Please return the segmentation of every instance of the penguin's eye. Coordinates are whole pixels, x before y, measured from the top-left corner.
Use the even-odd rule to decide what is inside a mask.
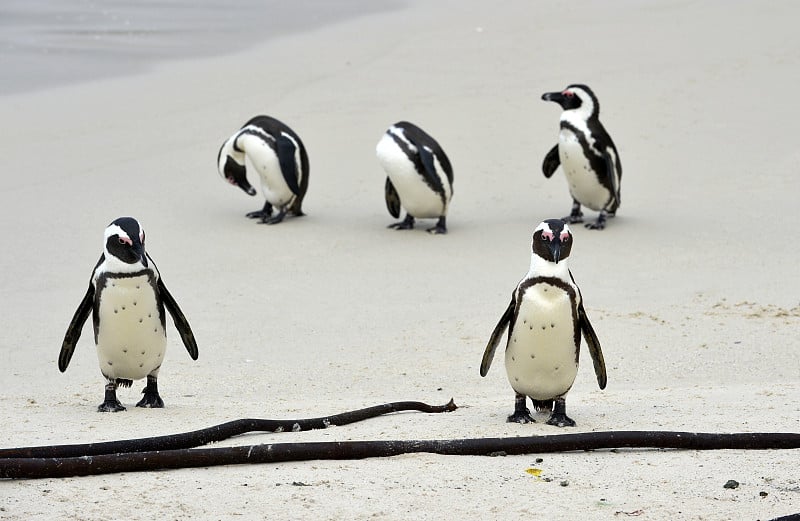
[[[542,240],[545,241],[552,241],[553,239],[553,234],[550,232],[543,232],[542,235]]]
[[[119,238],[118,241],[121,244],[125,244],[126,242],[123,238]]]
[[[567,91],[569,90],[563,92],[564,96],[568,98],[573,98],[574,94],[572,91]]]
[[[561,235],[561,241],[564,242],[568,242],[570,238],[570,235],[565,233]]]
[[[125,244],[133,246],[132,245],[132,241],[127,237],[118,236],[118,243],[122,245],[126,245]]]

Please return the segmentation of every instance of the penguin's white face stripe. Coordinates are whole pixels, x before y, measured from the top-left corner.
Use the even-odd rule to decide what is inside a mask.
[[[587,121],[595,110],[595,105],[593,99],[585,90],[578,87],[570,87],[562,92],[563,95],[567,97],[577,96],[581,101],[581,106],[574,109],[565,110],[564,114],[570,113],[578,116],[583,121]]]
[[[399,127],[393,126],[388,129],[388,133],[389,133],[403,141],[411,151],[415,153],[418,152],[417,148],[405,135],[404,129]]]

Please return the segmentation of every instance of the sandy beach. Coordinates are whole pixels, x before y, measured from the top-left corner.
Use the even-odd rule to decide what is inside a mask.
[[[797,270],[800,108],[792,89],[800,79],[800,6],[792,2],[528,2],[515,0],[491,7],[475,0],[409,0],[356,16],[353,1],[347,13],[305,26],[295,18],[291,29],[242,45],[134,64],[130,75],[114,70],[0,95],[3,254],[0,407],[2,447],[94,442],[189,431],[239,418],[300,418],[326,415],[392,401],[457,402],[459,409],[441,416],[407,412],[326,430],[242,436],[219,446],[302,441],[503,437],[617,430],[671,430],[709,432],[800,432],[800,278]],[[61,479],[0,481],[0,519],[430,519],[767,520],[800,512],[800,451],[623,450],[498,457],[460,457],[419,454],[377,459],[232,466]],[[567,406],[575,428],[505,423],[515,401],[499,356],[486,379],[477,374],[484,346],[530,262],[530,234],[540,220],[567,215],[571,205],[563,172],[545,180],[540,161],[556,142],[560,109],[539,96],[577,82],[591,85],[600,100],[602,121],[618,145],[623,169],[621,209],[603,232],[576,226],[570,265],[605,353],[609,384],[600,392],[586,350]],[[165,409],[135,409],[143,382],[118,392],[127,412],[99,414],[103,384],[88,323],[66,374],[57,369],[59,347],[101,251],[104,226],[123,214],[136,216],[147,230],[147,248],[197,336],[201,357],[192,362],[168,320],[168,352],[158,380]],[[264,202],[226,184],[216,171],[215,158],[221,143],[256,113],[278,117],[299,133],[309,150],[311,175],[304,216],[266,227],[243,217]],[[411,120],[438,138],[454,165],[455,181],[447,235],[392,230],[383,198],[384,174],[375,157],[375,145],[390,123]]]

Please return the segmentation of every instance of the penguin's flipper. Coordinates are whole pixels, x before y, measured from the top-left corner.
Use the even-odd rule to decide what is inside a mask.
[[[423,167],[423,174],[427,184],[433,188],[436,192],[440,194],[444,192],[441,180],[437,174],[434,159],[434,154],[430,148],[423,146],[417,146],[418,154]]]
[[[497,324],[489,340],[484,352],[480,368],[480,374],[483,378],[487,374],[493,360],[495,353],[503,335],[508,327],[513,317],[515,305],[515,301],[513,297],[511,302]]]
[[[399,219],[401,211],[401,204],[399,195],[388,176],[385,185],[385,197],[387,208],[391,216]]]
[[[546,155],[543,161],[542,168],[545,177],[550,178],[554,173],[560,165],[559,149],[559,145],[557,143]]]
[[[614,159],[610,153],[606,150],[603,154],[603,159],[606,166],[606,172],[609,178],[609,182],[611,186],[614,199],[612,209],[620,206],[620,188],[617,182],[617,174]]]
[[[276,153],[284,179],[292,192],[296,195],[300,195],[300,189],[298,183],[297,167],[295,157],[296,147],[293,141],[287,135],[282,134],[276,138]]]
[[[89,287],[86,293],[78,307],[67,329],[62,345],[58,360],[59,371],[63,372],[67,369],[82,331],[83,326],[92,310],[94,301],[95,291],[93,284],[90,282]]]
[[[587,316],[582,301],[578,308],[578,316],[579,326],[583,336],[586,341],[593,363],[598,383],[600,389],[605,389],[607,382],[607,375],[606,368],[599,340]]]
[[[199,354],[197,344],[190,326],[188,322],[177,303],[164,284],[163,279],[159,278],[157,285],[160,296],[165,307],[172,317],[175,325],[190,356],[193,360],[197,360]]]

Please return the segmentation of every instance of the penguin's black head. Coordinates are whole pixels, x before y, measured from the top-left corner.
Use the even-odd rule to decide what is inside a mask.
[[[230,154],[225,152],[227,147],[236,145],[231,145],[229,140],[221,147],[218,156],[217,163],[220,174],[231,184],[240,188],[250,196],[256,195],[256,190],[248,183],[246,175],[246,169],[245,165],[239,163],[233,159]]]
[[[532,248],[533,253],[546,260],[557,264],[560,261],[565,259],[570,255],[572,243],[572,235],[570,230],[566,223],[559,219],[549,219],[542,222],[533,233]]]
[[[145,234],[143,229],[137,220],[131,217],[122,217],[115,220],[106,228],[105,235],[105,252],[114,257],[127,264],[135,264],[140,261],[146,268],[148,264],[147,257],[145,251]]]
[[[572,84],[560,92],[550,92],[542,95],[542,100],[556,102],[565,110],[585,109],[590,114],[595,115],[599,114],[599,104],[597,99],[593,92],[588,86],[581,84]]]

